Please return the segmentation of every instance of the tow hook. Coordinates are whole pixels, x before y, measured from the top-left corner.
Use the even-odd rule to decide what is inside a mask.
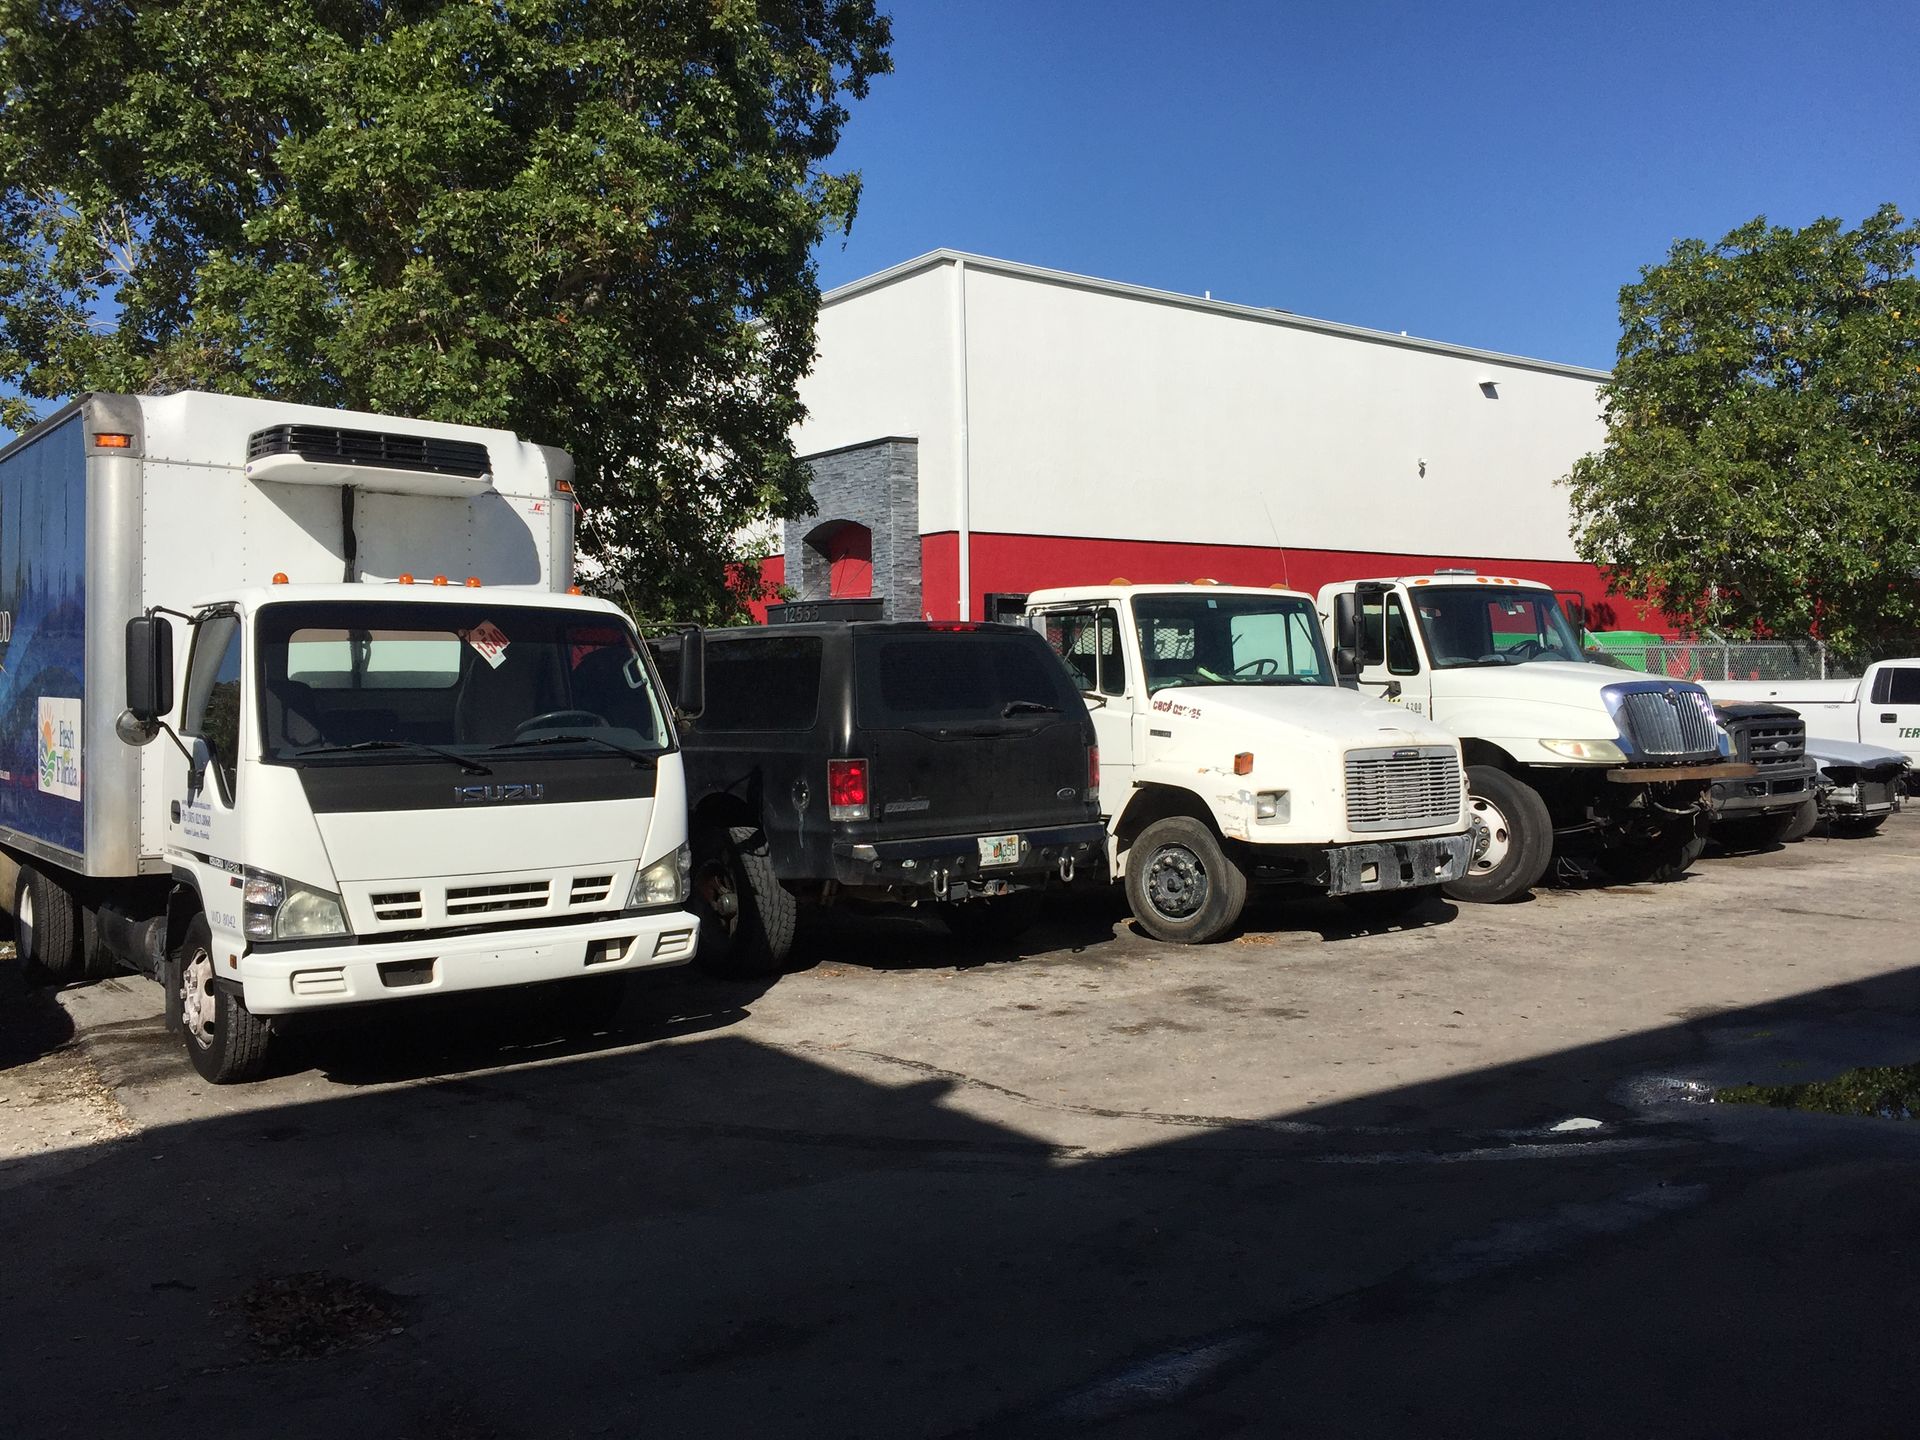
[[[932,881],[933,895],[936,900],[944,901],[948,898],[949,888],[949,872],[944,868],[940,868],[933,872]]]
[[[1075,863],[1072,854],[1063,854],[1060,858],[1058,865],[1059,878],[1063,884],[1071,884],[1075,875]]]

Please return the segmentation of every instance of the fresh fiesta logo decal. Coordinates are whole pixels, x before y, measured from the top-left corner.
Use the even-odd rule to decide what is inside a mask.
[[[38,702],[38,787],[40,791],[75,801],[80,801],[82,764],[81,733],[82,702],[77,699],[41,697]]]

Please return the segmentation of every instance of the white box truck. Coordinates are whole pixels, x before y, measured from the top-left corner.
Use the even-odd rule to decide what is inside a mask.
[[[1163,941],[1197,943],[1219,937],[1237,921],[1252,883],[1288,883],[1342,898],[1373,918],[1407,911],[1465,872],[1470,848],[1460,744],[1452,735],[1417,716],[1337,686],[1310,596],[1289,591],[1213,584],[1133,585],[1120,580],[1105,586],[1042,589],[1026,596],[1025,618],[1065,661],[1092,713],[1098,744],[1099,795],[1108,826],[1108,874],[1124,883],[1132,912],[1144,930]]]
[[[62,980],[119,964],[154,975],[196,1069],[217,1083],[258,1075],[280,1016],[456,991],[565,980],[567,999],[605,997],[622,973],[692,958],[683,776],[669,706],[629,620],[613,606],[570,593],[573,511],[568,456],[497,431],[189,392],[160,398],[91,394],[0,450],[0,837],[20,959]],[[697,706],[699,664],[683,671],[682,706]]]
[[[1904,753],[1912,764],[1920,767],[1920,658],[1897,658],[1874,663],[1857,679],[1754,681],[1729,681],[1706,679],[1701,682],[1716,701],[1730,703],[1765,701],[1788,707],[1802,715],[1809,738],[1875,746]]]
[[[1553,590],[1536,581],[1444,570],[1430,575],[1347,581],[1322,587],[1317,599],[1340,673],[1362,688],[1445,727],[1464,745],[1475,833],[1470,873],[1446,887],[1451,898],[1493,903],[1519,896],[1540,880],[1557,854],[1583,868],[1589,859],[1607,876],[1623,882],[1676,879],[1704,849],[1713,783],[1755,776],[1754,765],[1727,760],[1732,747],[1703,688],[1691,682],[1646,678],[1587,660]]]

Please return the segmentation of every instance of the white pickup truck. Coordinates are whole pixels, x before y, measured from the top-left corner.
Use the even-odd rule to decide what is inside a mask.
[[[1319,606],[1342,677],[1448,729],[1464,746],[1475,829],[1475,853],[1469,875],[1446,886],[1454,900],[1496,902],[1519,896],[1540,879],[1557,853],[1582,869],[1588,857],[1616,881],[1665,880],[1684,872],[1704,847],[1712,782],[1752,777],[1754,765],[1729,762],[1730,742],[1698,684],[1638,677],[1587,660],[1551,588],[1533,581],[1441,571],[1431,575],[1341,582],[1320,589]]]
[[[1859,743],[1903,752],[1915,766],[1920,766],[1920,657],[1885,660],[1869,666],[1862,678],[1837,680],[1721,681],[1708,679],[1702,682],[1712,697],[1719,702],[1769,701],[1797,711],[1805,721],[1808,738]]]
[[[1091,709],[1099,746],[1099,795],[1108,826],[1108,873],[1122,881],[1140,926],[1162,941],[1197,943],[1217,938],[1236,923],[1252,883],[1294,883],[1342,898],[1376,918],[1406,911],[1466,872],[1470,843],[1459,742],[1413,714],[1337,686],[1310,597],[1291,591],[1202,584],[1135,586],[1118,581],[1106,586],[1046,589],[1027,596],[1026,619],[1063,659]]]

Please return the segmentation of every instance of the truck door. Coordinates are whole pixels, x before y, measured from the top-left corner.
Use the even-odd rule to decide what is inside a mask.
[[[1359,685],[1362,691],[1399,704],[1416,714],[1431,716],[1431,685],[1414,627],[1400,590],[1362,589],[1358,595]]]
[[[1108,817],[1118,812],[1132,786],[1136,763],[1136,708],[1128,687],[1128,676],[1118,614],[1113,606],[1092,605],[1067,609],[1052,609],[1032,615],[1031,622],[1067,667],[1088,706],[1094,725],[1101,758],[1101,809]]]
[[[1866,692],[1860,723],[1860,741],[1902,752],[1911,758],[1920,756],[1920,661],[1882,662],[1873,668],[1870,679],[1863,686]]]
[[[239,753],[243,712],[243,624],[237,612],[221,611],[200,618],[193,627],[180,712],[180,733],[192,761],[171,746],[167,747],[163,785],[168,845],[177,861],[200,878],[202,900],[216,936],[226,931],[237,940],[241,931],[241,871],[238,815]],[[216,879],[215,871],[228,877],[224,883]]]

